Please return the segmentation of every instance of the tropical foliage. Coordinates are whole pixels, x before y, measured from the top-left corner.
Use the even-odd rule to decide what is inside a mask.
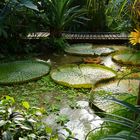
[[[133,19],[134,24],[136,28],[139,28],[140,26],[139,19],[140,21],[140,2],[137,0],[135,0],[132,5],[131,8],[132,14],[131,18]]]
[[[0,0],[0,40],[1,44],[0,49],[0,53],[5,52],[7,46],[10,52],[22,50],[27,44],[26,36],[31,32],[34,32],[44,30],[49,30],[50,34],[48,45],[62,50],[67,44],[62,36],[62,31],[73,29],[72,25],[75,26],[76,31],[90,31],[94,32],[109,31],[128,31],[132,28],[136,30],[130,33],[130,44],[135,45],[140,44],[140,25],[139,21],[140,19],[140,2],[136,0],[83,0],[79,1],[69,0]],[[4,140],[15,139],[13,140],[32,139],[58,139],[57,134],[53,134],[52,129],[44,125],[42,121],[42,112],[45,110],[34,107],[30,107],[29,103],[25,101],[17,109],[15,101],[12,97],[6,96],[0,101],[0,139]],[[116,76],[116,72],[104,66],[83,64],[84,65],[73,65],[63,66],[59,67],[51,73],[51,77],[55,82],[65,86],[77,88],[91,88],[98,82],[101,80],[111,79]],[[47,74],[50,70],[50,66],[44,62],[30,61],[17,61],[15,62],[4,63],[0,64],[0,84],[15,84],[37,79]],[[70,99],[75,98],[74,93],[78,94],[83,92],[86,90],[80,89],[76,90],[72,88],[67,91],[67,94],[55,97],[54,96],[54,91],[58,90],[57,92],[62,93],[65,87],[56,85],[49,79],[45,77],[36,83],[37,87],[33,83],[27,85],[32,88],[29,90],[25,89],[26,84],[18,87],[18,92],[14,94],[14,90],[17,85],[11,87],[5,86],[5,91],[1,85],[0,89],[1,95],[6,93],[15,95],[23,94],[22,97],[26,98],[30,95],[34,94],[35,97],[31,100],[36,100],[36,97],[38,97],[37,103],[41,101],[41,106],[44,102],[49,106],[46,102],[46,98],[48,98],[47,92],[53,91],[52,96],[59,101],[66,96]],[[105,121],[112,122],[125,126],[126,130],[104,139],[133,139],[137,140],[139,137],[139,129],[140,124],[139,117],[140,110],[135,106],[119,100],[113,99],[113,101],[124,106],[128,109],[134,112],[135,117],[133,120],[111,114]],[[66,48],[65,51],[74,55],[76,51],[84,54],[85,55],[102,55],[114,52],[114,49],[108,48],[95,48],[90,44],[85,44],[88,46],[83,46],[76,44],[80,46],[73,46],[73,48]],[[140,56],[139,52],[134,54],[125,52],[121,54],[114,54],[113,59],[124,64],[129,64],[140,65],[139,60]],[[65,116],[58,116],[57,123],[64,125],[69,119]],[[49,108],[49,112],[55,112],[59,110],[59,106],[51,104]],[[71,102],[71,108],[76,108],[75,104]],[[140,92],[139,91],[138,99],[140,99]],[[82,25],[86,24],[85,29]],[[36,87],[37,91],[32,90]],[[41,97],[44,97],[43,103]],[[85,47],[89,48],[84,50]],[[39,96],[38,93],[42,93]],[[140,100],[139,101],[138,105],[140,104]]]
[[[19,31],[19,32],[24,34],[23,31],[29,32],[29,27],[28,30],[26,29],[31,21],[29,22],[28,20],[30,18],[33,16],[34,12],[30,10],[33,10],[38,11],[37,6],[34,5],[31,1],[27,1],[23,0],[19,2],[20,1],[14,0],[16,1],[6,1],[4,0],[0,2],[0,19],[1,23],[0,30],[0,36],[7,37],[9,37],[13,35],[10,33],[14,33],[13,34]],[[22,32],[20,32],[20,30],[22,27]],[[23,27],[24,25],[24,31],[23,29],[22,25]],[[29,18],[27,19],[27,16]]]
[[[80,9],[79,6],[72,6],[72,0],[44,0],[43,5],[42,5],[45,12],[45,16],[44,19],[46,23],[46,24],[49,28],[50,32],[50,36],[53,37],[61,37],[62,33],[62,32],[65,28],[70,26],[72,23],[73,22],[78,22],[78,18],[83,18],[81,17],[85,14],[85,10]]]
[[[106,15],[106,19],[107,27],[110,29],[108,30],[114,31],[121,32],[125,31],[130,30],[131,26],[131,22],[129,16],[130,12],[129,14],[128,6],[129,2],[126,0],[110,0],[106,8],[105,15]]]
[[[52,130],[52,129],[44,124],[41,120],[43,117],[43,115],[45,112],[43,108],[33,107],[31,107],[29,103],[25,101],[22,102],[19,110],[16,106],[16,104],[15,99],[9,96],[4,96],[0,101],[0,139],[5,140],[18,140],[41,139],[53,139],[57,138],[57,135],[53,135]]]
[[[111,139],[116,140],[120,139],[123,140],[129,139],[127,140],[138,140],[140,136],[140,118],[139,120],[140,115],[140,111],[138,107],[129,103],[125,102],[126,101],[121,101],[116,99],[112,99],[112,101],[117,102],[115,103],[119,104],[132,112],[134,117],[131,119],[130,119],[117,115],[110,114],[106,120],[105,118],[106,122],[110,122],[114,123],[118,125],[120,125],[125,128],[126,129],[124,129],[115,135],[114,135],[106,136],[108,137],[101,139],[103,140],[107,140]]]
[[[89,31],[98,32],[107,30],[106,21],[105,11],[106,9],[106,1],[104,0],[86,0],[87,18],[88,17],[89,19],[87,27]]]
[[[38,15],[38,9],[36,5],[31,1],[27,0],[28,1],[24,0],[19,1],[15,0],[14,1],[8,0],[2,0],[0,3],[0,39],[2,46],[1,44],[1,49],[5,49],[7,47],[9,48],[11,52],[16,51],[20,51],[22,47],[21,48],[21,44],[23,44],[23,42],[21,42],[21,38],[23,38],[31,31],[35,31],[37,28],[37,23],[39,18],[41,18]],[[39,20],[40,22],[42,21],[40,20]],[[34,19],[36,18],[37,20]],[[2,48],[3,47],[5,48]]]
[[[140,133],[139,132],[139,123],[140,125],[139,114],[140,110],[139,109],[137,106],[133,105],[135,101],[135,97],[133,96],[132,96],[128,98],[122,101],[123,100],[116,99],[112,97],[110,97],[106,100],[113,102],[114,102],[114,106],[116,107],[116,102],[117,104],[117,108],[114,109],[114,112],[110,113],[99,112],[99,114],[105,115],[104,116],[104,122],[100,129],[98,130],[94,133],[94,131],[95,129],[89,132],[86,139],[91,140],[95,139],[96,140],[139,140]],[[90,134],[93,132],[93,133],[91,136]]]
[[[133,27],[135,27],[137,21],[138,24],[138,16],[136,16],[136,12],[134,11],[137,11],[138,9],[137,7],[137,10],[136,9],[137,6],[138,8],[138,2],[139,4],[138,0],[110,0],[107,6],[106,11],[107,25],[109,29],[113,31],[117,31],[122,32],[122,31],[126,32],[130,31]]]

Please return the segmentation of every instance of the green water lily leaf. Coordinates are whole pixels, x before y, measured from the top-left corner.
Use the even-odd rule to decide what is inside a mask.
[[[90,88],[96,84],[98,82],[102,80],[114,78],[116,75],[115,71],[107,67],[99,65],[93,64],[83,64],[79,65],[73,64],[69,64],[71,65],[66,65],[59,67],[55,70],[52,73],[51,71],[51,76],[54,81],[62,85],[70,87],[79,88]]]
[[[121,53],[116,54],[112,57],[113,59],[113,60],[119,63],[129,65],[140,65],[140,52],[123,52]]]
[[[35,80],[47,74],[48,74],[48,73],[50,69],[50,65],[46,63],[41,61],[25,60],[23,61],[17,61],[6,63],[4,63],[0,64],[0,84],[8,85],[9,84],[21,83],[33,80]]]
[[[133,94],[138,92],[138,90],[139,80],[135,80],[127,79],[125,80],[119,80],[111,81],[107,83],[103,83],[98,85],[94,90],[95,91],[104,91],[109,92],[113,95],[117,95],[116,94],[118,95],[120,93],[127,93],[131,94],[129,93]]]
[[[113,98],[121,100],[125,100],[128,99],[127,102],[128,102],[130,98],[132,102],[132,96],[133,98],[135,94],[136,96],[139,90],[139,80],[134,80],[128,79],[126,80],[117,80],[109,81],[107,84],[106,82],[98,84],[94,89],[92,89],[90,96],[90,102],[92,106],[92,108],[97,109],[96,112],[98,109],[108,112],[112,112],[118,106],[110,100],[108,99]]]
[[[103,55],[107,55],[111,53],[115,52],[115,49],[109,47],[104,45],[105,46],[97,46],[97,45],[95,46],[91,44],[86,43],[84,44],[74,44],[69,47],[66,48],[65,51],[66,52],[70,54],[79,55],[90,56],[99,55],[97,56]]]

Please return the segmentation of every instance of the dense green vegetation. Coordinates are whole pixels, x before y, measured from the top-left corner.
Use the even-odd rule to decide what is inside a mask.
[[[28,0],[27,1],[23,0],[17,1],[19,0],[2,0],[0,3],[0,37],[1,45],[0,50],[3,52],[7,52],[8,49],[11,52],[23,52],[23,50],[27,52],[29,51],[33,51],[34,47],[26,40],[24,40],[26,36],[30,33],[43,30],[50,31],[50,37],[53,38],[47,42],[53,46],[57,46],[58,48],[62,48],[66,46],[63,38],[60,38],[62,34],[61,35],[62,31],[80,31],[80,32],[84,31],[89,32],[89,31],[96,32],[111,31],[128,32],[137,25],[138,26],[139,17],[137,12],[139,7],[139,3],[135,0],[135,3],[133,7],[133,0],[128,1],[126,0],[112,0],[108,1],[100,0],[82,0],[82,2],[75,2],[72,0],[62,0],[58,1],[54,0],[41,0],[43,1],[35,0],[34,1]],[[61,39],[56,41],[56,38],[59,38]]]
[[[0,139],[5,140],[10,140],[29,139],[53,139],[58,138],[57,134],[53,133],[51,128],[45,125],[41,120],[43,118],[43,114],[45,114],[45,110],[35,107],[31,107],[29,103],[25,101],[23,101],[20,105],[20,109],[14,108],[15,102],[14,98],[9,96],[6,96],[1,99],[0,106],[1,110],[0,111],[0,129],[1,127],[0,134]]]
[[[58,108],[59,111],[60,105],[62,105],[64,103],[71,105],[79,98],[79,99],[85,97],[88,99],[88,95],[90,91],[89,89],[79,89],[69,88],[62,86],[59,85],[53,82],[49,75],[35,82],[26,83],[22,85],[6,86],[3,87],[2,85],[0,88],[0,96],[8,95],[14,97],[17,101],[15,102],[19,103],[26,100],[27,101],[32,105],[34,106],[37,105],[41,107],[42,106],[44,106],[47,110],[54,111],[55,111],[55,109],[51,109],[51,107],[48,103],[52,103],[52,106],[56,106],[53,108]],[[30,98],[27,97],[31,96],[30,97]]]
[[[112,114],[107,113],[103,115],[107,116],[104,119],[105,121],[101,127],[102,128],[98,130],[93,134],[91,133],[95,131],[93,130],[86,136],[90,139],[88,140],[100,140],[98,139],[105,140],[109,140],[113,139],[117,140],[121,138],[122,140],[126,140],[126,139],[130,140],[133,139],[138,140],[139,138],[139,122],[140,124],[139,117],[139,109],[134,105],[131,104],[135,104],[135,97],[128,97],[123,101],[115,99],[111,99],[112,101],[116,103],[117,106]]]
[[[137,0],[83,0],[79,1],[71,0],[0,0],[0,58],[1,62],[9,62],[7,67],[0,67],[1,74],[0,79],[7,83],[10,83],[9,72],[14,73],[13,80],[19,74],[18,78],[22,81],[24,76],[27,78],[28,74],[20,75],[24,67],[15,65],[13,69],[10,60],[19,60],[25,58],[25,53],[31,58],[32,58],[32,54],[39,53],[47,53],[45,52],[48,48],[55,52],[62,52],[64,48],[70,46],[62,35],[62,31],[91,32],[113,32],[128,33],[135,29],[135,32],[131,32],[130,39],[130,43],[133,45],[140,45],[140,2]],[[42,121],[42,114],[49,115],[50,113],[54,113],[58,115],[56,122],[62,126],[69,120],[67,116],[59,115],[60,107],[66,104],[73,109],[78,108],[76,101],[82,99],[89,100],[90,90],[81,88],[77,89],[62,86],[57,84],[51,79],[50,75],[43,77],[37,74],[37,77],[41,77],[38,81],[34,75],[33,69],[37,69],[34,66],[29,72],[29,75],[33,75],[34,82],[30,82],[18,85],[6,86],[0,85],[0,95],[1,99],[0,104],[0,139],[5,140],[16,140],[44,139],[48,139],[52,140],[58,139],[58,134],[53,132],[51,128],[46,126]],[[95,133],[89,132],[90,135],[86,135],[92,140],[98,139],[109,140],[116,140],[120,139],[123,140],[130,139],[139,140],[139,131],[140,121],[139,116],[140,112],[139,108],[140,102],[140,85],[139,87],[139,94],[131,99],[128,96],[128,100],[122,101],[115,99],[109,99],[121,105],[110,114],[103,113],[105,122],[100,130]],[[28,34],[45,31],[51,33],[48,37],[38,41],[32,42],[27,38]],[[117,78],[123,78],[133,73],[130,69],[127,71],[117,71]],[[121,57],[125,57],[125,61],[130,56],[124,56],[126,55],[121,55]],[[134,51],[136,60],[139,54]],[[68,137],[67,140],[71,140],[72,137]],[[32,107],[34,105],[42,108]],[[44,71],[42,68],[37,71]],[[49,68],[47,68],[47,72],[42,75],[47,73]],[[137,72],[140,71],[138,67]],[[25,67],[29,67],[27,64]],[[126,108],[122,108],[123,105]]]

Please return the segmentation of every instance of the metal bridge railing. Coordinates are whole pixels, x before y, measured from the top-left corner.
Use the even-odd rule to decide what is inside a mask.
[[[62,32],[62,36],[66,39],[71,40],[127,40],[128,38],[128,34],[123,33],[107,32]],[[35,32],[37,33],[32,33],[28,34],[27,39],[37,39],[42,38],[46,38],[51,34],[48,32]]]

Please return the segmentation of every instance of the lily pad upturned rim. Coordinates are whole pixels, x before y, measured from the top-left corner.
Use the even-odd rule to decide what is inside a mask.
[[[95,109],[98,112],[100,112],[108,110],[109,109],[104,106],[106,105],[102,103],[102,99],[103,100],[109,101],[110,97],[113,98],[121,99],[122,100],[126,99],[130,99],[132,96],[133,94],[133,96],[137,94],[138,90],[139,82],[139,80],[127,79],[119,80],[121,79],[114,79],[116,80],[112,80],[107,83],[103,83],[99,84],[93,89],[92,90],[90,93],[90,98],[89,100],[91,108]],[[115,89],[117,86],[117,90],[114,90],[113,91],[113,87]],[[130,98],[127,97],[127,95],[130,97]],[[106,109],[106,110],[103,109],[107,108]],[[109,90],[110,89],[112,90]],[[101,101],[98,101],[99,100]],[[100,104],[102,105],[99,105]]]
[[[4,62],[0,64],[0,66],[3,65],[10,64],[14,63],[12,64],[17,63],[23,63],[21,62],[25,63],[28,62],[26,63],[30,62],[28,63],[32,62],[30,63],[36,63],[37,64],[38,63],[44,65],[45,65],[48,70],[45,70],[48,72],[45,72],[41,75],[34,77],[30,79],[25,80],[21,81],[23,80],[19,81],[12,81],[2,82],[0,79],[0,85],[7,85],[5,86],[10,85],[19,84],[26,83],[32,81],[37,80],[46,75],[50,72],[51,66],[50,64],[43,60],[38,59],[36,60],[20,60],[8,62]]]
[[[113,54],[112,55],[112,59],[113,61],[119,63],[117,64],[123,65],[121,64],[131,66],[131,65],[136,66],[140,66],[140,64],[135,63],[131,62],[127,61],[129,62],[124,62],[123,59],[119,59],[118,61],[115,57],[115,56],[120,55],[121,55],[125,54],[126,56],[126,54],[131,55],[129,54],[136,55],[135,53],[139,53],[140,55],[140,52],[136,52],[130,51],[132,52],[128,51],[123,51],[121,52],[117,52]]]
[[[102,81],[104,81],[108,80],[113,79],[117,76],[117,72],[112,69],[108,67],[96,64],[79,64],[81,65],[73,64],[66,64],[62,66],[60,66],[57,68],[51,71],[50,73],[52,80],[56,81],[55,82],[64,86],[75,88],[91,88],[97,84],[98,83]],[[81,84],[77,85],[79,84],[75,85],[72,85],[68,83],[62,81],[58,81],[53,78],[53,74],[58,71],[59,71],[64,68],[64,69],[70,67],[74,67],[77,66],[75,67],[79,66],[77,67],[81,66],[79,67],[85,66],[89,66],[96,67],[102,69],[111,71],[114,75],[114,76],[107,78],[102,78],[102,79],[97,81],[94,85],[89,85]]]
[[[94,45],[89,43],[78,43],[76,44],[72,44],[71,46],[67,46],[64,51],[69,54],[73,55],[82,56],[106,56],[111,54],[115,52],[116,50],[114,48],[108,47],[106,46],[107,47],[102,46],[104,47],[99,46],[98,48],[96,44],[95,49],[102,48],[104,48],[112,50],[111,52],[102,52],[101,54],[97,54],[96,52],[96,50],[94,54],[90,53],[84,53],[76,52],[76,49],[75,48],[79,46],[77,45],[86,45],[84,46],[89,48],[89,50],[93,51],[91,50],[95,50],[93,49],[89,47],[94,47]],[[74,49],[73,50],[73,51],[70,50]],[[85,46],[88,45],[90,46]],[[82,46],[81,47],[82,49]]]

